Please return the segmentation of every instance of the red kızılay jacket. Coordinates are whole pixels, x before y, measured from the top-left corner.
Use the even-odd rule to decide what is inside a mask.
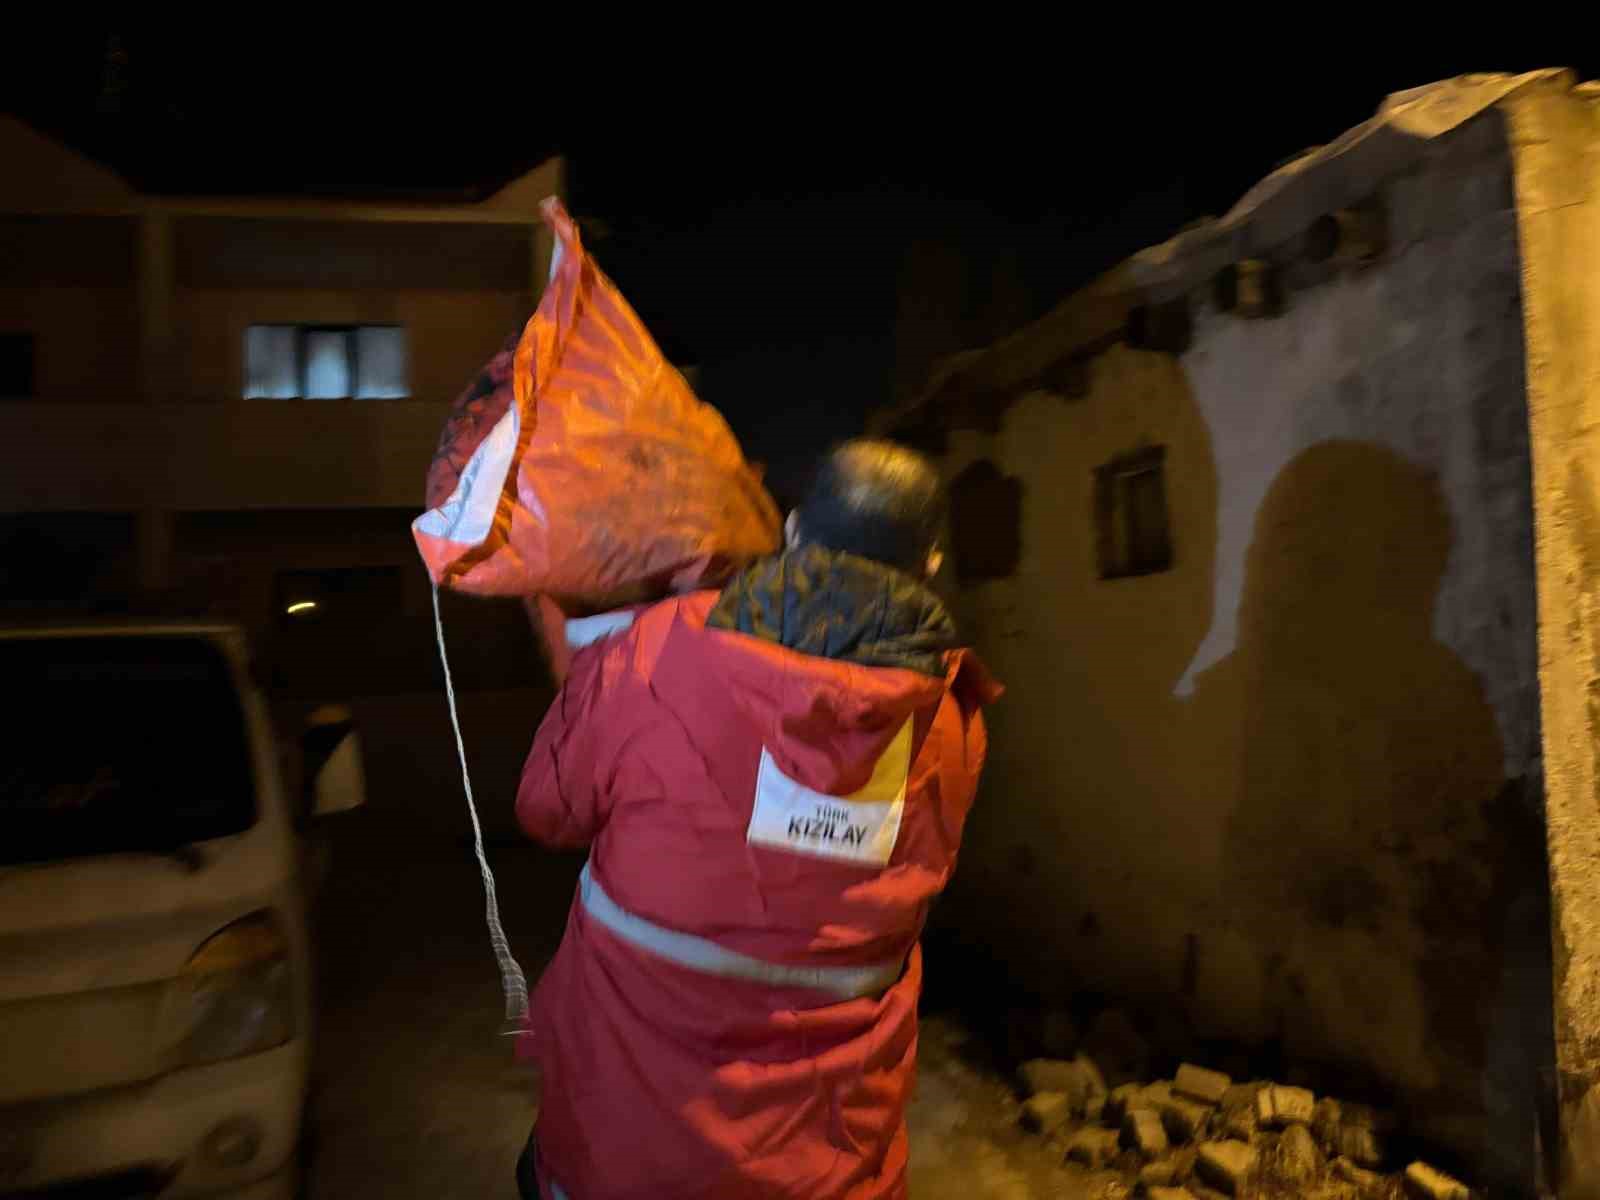
[[[986,749],[981,707],[999,693],[933,593],[909,576],[863,559],[808,546],[754,564],[719,593],[703,591],[597,621],[607,635],[575,652],[564,686],[539,730],[518,790],[518,820],[533,838],[555,847],[591,847],[561,947],[537,986],[520,1051],[540,1064],[544,1087],[536,1132],[544,1195],[578,1200],[827,1200],[905,1196],[908,1146],[903,1114],[913,1079],[921,966],[917,943],[931,900],[950,879]]]

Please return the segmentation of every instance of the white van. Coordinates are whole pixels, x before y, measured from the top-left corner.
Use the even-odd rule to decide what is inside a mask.
[[[308,1077],[311,1018],[308,940],[297,831],[296,799],[288,793],[266,706],[251,680],[243,636],[229,626],[125,624],[113,627],[0,629],[0,676],[5,698],[0,760],[0,1195],[294,1197],[298,1188],[297,1152]],[[321,729],[323,767],[303,808],[324,812],[361,803],[358,749],[335,725]]]

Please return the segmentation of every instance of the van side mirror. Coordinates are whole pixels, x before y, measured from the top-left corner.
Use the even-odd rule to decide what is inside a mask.
[[[320,709],[310,717],[303,741],[306,769],[310,779],[309,816],[318,817],[361,807],[365,802],[365,780],[359,735],[347,709]]]

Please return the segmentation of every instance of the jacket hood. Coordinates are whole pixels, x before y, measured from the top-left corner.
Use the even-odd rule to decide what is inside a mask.
[[[956,626],[941,600],[923,584],[904,572],[867,559],[814,546],[806,546],[758,561],[727,584],[707,620],[708,628],[733,630],[807,655],[870,666],[902,668],[943,677],[945,654],[957,646]]]
[[[865,559],[810,546],[762,560],[745,569],[721,593],[705,619],[712,646],[711,667],[725,681],[737,706],[761,727],[763,743],[785,775],[817,791],[843,797],[864,788],[893,739],[920,710],[931,711],[969,656],[959,653],[955,625],[944,605],[928,588],[905,573]]]

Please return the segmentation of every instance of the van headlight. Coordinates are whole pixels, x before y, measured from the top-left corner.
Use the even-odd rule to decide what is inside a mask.
[[[171,988],[169,1015],[178,1066],[194,1066],[256,1053],[287,1043],[294,1036],[294,994],[288,943],[276,918],[264,910],[238,920],[211,936],[193,953]]]

